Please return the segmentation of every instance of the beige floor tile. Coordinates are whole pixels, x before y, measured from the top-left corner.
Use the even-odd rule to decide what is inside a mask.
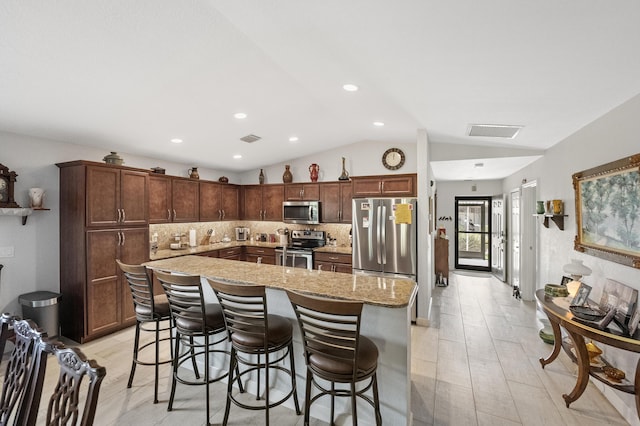
[[[473,394],[472,389],[445,382],[437,381],[436,386],[435,415],[433,424],[437,426],[442,425],[472,426],[477,424],[476,414]]]

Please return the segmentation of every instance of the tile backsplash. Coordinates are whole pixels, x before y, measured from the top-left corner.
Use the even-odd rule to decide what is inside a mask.
[[[206,236],[209,229],[213,229],[213,233],[210,239],[213,242],[220,242],[226,236],[235,242],[235,227],[246,227],[250,229],[250,235],[254,236],[261,233],[272,234],[277,234],[277,230],[286,228],[290,230],[309,229],[314,229],[319,231],[323,231],[336,241],[336,245],[345,247],[349,245],[349,233],[351,229],[351,224],[335,224],[301,225],[287,224],[280,222],[252,221],[227,221],[223,222],[199,222],[187,223],[153,224],[149,226],[149,235],[151,239],[156,232],[158,236],[158,249],[169,249],[176,233],[184,233],[187,237],[182,241],[188,241],[189,230],[194,229],[196,232],[196,242],[200,245],[206,244]]]

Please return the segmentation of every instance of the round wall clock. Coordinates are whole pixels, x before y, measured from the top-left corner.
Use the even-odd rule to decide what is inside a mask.
[[[10,172],[8,168],[1,164],[0,165],[0,208],[19,208],[20,206],[15,202],[14,197],[14,184],[17,175],[14,171]]]
[[[390,148],[384,152],[382,158],[382,162],[385,167],[390,170],[396,170],[400,168],[404,165],[405,159],[405,155],[403,151],[397,148]]]

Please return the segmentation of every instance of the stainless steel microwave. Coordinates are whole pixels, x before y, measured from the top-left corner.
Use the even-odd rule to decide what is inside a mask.
[[[320,224],[320,201],[285,201],[283,204],[283,223],[302,224]]]

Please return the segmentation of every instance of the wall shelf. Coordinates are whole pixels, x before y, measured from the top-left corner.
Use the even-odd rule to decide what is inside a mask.
[[[27,220],[28,216],[32,214],[35,211],[46,211],[51,210],[46,208],[0,208],[0,216],[22,216],[22,225],[26,225]]]
[[[560,230],[564,230],[564,218],[569,216],[568,215],[556,214],[534,214],[534,216],[541,217],[543,218],[543,225],[547,228],[549,228],[549,219],[551,219],[556,225]]]

